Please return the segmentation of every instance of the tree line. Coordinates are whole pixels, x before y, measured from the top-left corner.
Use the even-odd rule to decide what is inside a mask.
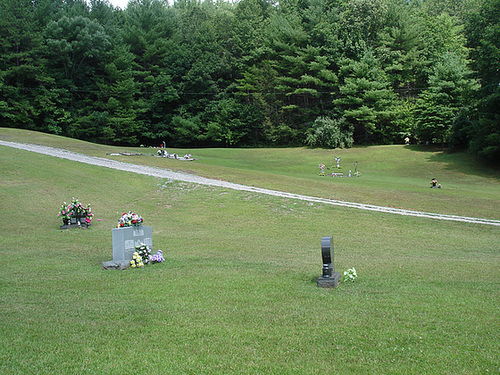
[[[414,143],[438,144],[472,151],[487,158],[500,157],[500,0],[282,0],[241,0],[237,2],[218,1],[178,0],[172,4],[161,0],[132,0],[124,10],[114,7],[106,0],[0,0],[0,117],[4,126],[29,129],[107,144],[128,145],[158,145],[165,141],[169,146],[212,147],[307,145],[317,147],[348,147],[355,145],[400,143],[407,137]]]

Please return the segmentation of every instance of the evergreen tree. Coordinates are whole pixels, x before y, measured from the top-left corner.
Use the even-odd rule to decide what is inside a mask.
[[[470,78],[471,72],[466,65],[464,60],[458,55],[454,53],[449,52],[444,54],[441,62],[435,66],[433,75],[429,79],[429,88],[423,92],[422,96],[417,100],[414,117],[415,121],[414,135],[422,142],[437,143],[443,144],[448,142],[453,122],[460,112],[462,110],[472,104],[472,99],[474,96],[474,92],[478,87],[476,81]]]
[[[384,70],[392,84],[393,90],[402,97],[409,98],[417,96],[422,83],[418,79],[423,75],[422,70],[427,65],[421,51],[423,43],[421,39],[419,25],[412,14],[413,7],[408,4],[403,4],[396,2],[389,4],[387,25],[378,33],[376,54]]]
[[[479,94],[480,96],[477,115],[470,127],[469,133],[471,138],[469,143],[471,150],[486,158],[496,162],[500,159],[500,0],[485,0],[478,12],[472,15],[467,26],[467,33],[471,49],[472,65],[475,69],[481,84]]]
[[[95,105],[99,102],[96,94],[99,90],[97,83],[104,72],[106,54],[111,45],[111,41],[104,28],[96,21],[80,15],[71,18],[64,16],[57,21],[50,22],[45,29],[45,47],[44,54],[47,59],[47,66],[51,75],[56,81],[56,100],[59,108],[72,115],[76,121],[66,124],[67,128],[63,129],[63,134],[79,138],[86,139],[86,129],[80,129],[78,120],[80,116],[84,117],[95,111]]]
[[[394,92],[390,88],[390,83],[385,73],[371,51],[366,51],[360,62],[347,58],[343,63],[339,75],[341,81],[339,98],[335,99],[334,103],[338,108],[339,113],[354,128],[354,139],[356,144],[379,143],[385,143],[393,141],[399,136],[397,131],[392,130]]]
[[[8,126],[31,129],[59,134],[62,132],[61,126],[69,120],[68,113],[59,108],[57,94],[54,90],[54,78],[50,76],[45,68],[46,62],[43,57],[42,50],[41,26],[37,20],[35,8],[30,0],[0,0],[0,11],[3,15],[0,19],[0,103],[1,109],[0,116]]]
[[[500,146],[499,111],[499,0],[427,0],[423,2],[395,0],[287,0],[278,3],[267,0],[216,1],[180,0],[170,5],[165,0],[132,0],[126,10],[115,8],[106,0],[0,0],[0,117],[6,125],[45,131],[105,143],[190,145],[203,146],[286,145],[338,145],[341,137],[347,145],[352,128],[354,142],[367,144],[401,142],[411,128],[422,141],[452,142],[493,159],[498,156]],[[475,103],[475,81],[471,80],[467,58],[481,86]]]
[[[171,72],[171,67],[169,63],[175,44],[171,41],[178,27],[179,17],[175,10],[166,6],[161,0],[136,0],[131,2],[124,13],[125,19],[123,30],[124,43],[130,51],[131,69],[129,76],[133,76],[133,86],[137,94],[134,96],[135,100],[129,102],[136,112],[136,122],[140,125],[141,133],[140,137],[141,143],[154,144],[169,140],[172,132],[171,123],[178,100],[177,88],[174,87],[174,77],[178,72]]]

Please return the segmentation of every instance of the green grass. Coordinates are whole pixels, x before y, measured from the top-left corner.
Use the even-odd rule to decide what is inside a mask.
[[[195,162],[183,162],[169,159],[146,156],[111,156],[106,154],[114,152],[140,152],[146,155],[156,154],[156,150],[151,148],[117,147],[93,144],[45,134],[16,129],[0,128],[0,139],[10,141],[32,143],[64,148],[85,154],[151,166],[161,167],[254,186],[326,198],[424,211],[499,219],[500,183],[500,169],[482,166],[472,155],[461,153],[450,153],[418,146],[393,146],[359,147],[342,150],[332,150],[299,148],[281,149],[204,149],[184,150],[167,148],[171,151],[183,155],[189,152],[199,159]],[[363,175],[359,178],[338,178],[318,176],[318,164],[322,162],[328,166],[327,172],[338,171],[332,168],[335,156],[341,156],[341,171],[347,174],[349,169],[354,169],[354,163],[358,160],[358,169]],[[429,189],[429,181],[435,176],[445,189]]]
[[[165,180],[86,165],[0,146],[0,231],[2,239],[0,285],[0,374],[317,374],[482,374],[499,372],[500,260],[498,227],[407,217],[362,211]],[[316,162],[334,151],[301,149],[259,150],[193,150],[203,159],[180,167],[197,173],[220,178],[227,171],[226,179],[312,195],[324,196],[342,194],[348,201],[357,196],[391,205],[389,190],[382,177],[392,175],[394,196],[412,196],[403,202],[419,202],[417,196],[428,196],[435,204],[430,208],[448,207],[446,212],[469,212],[471,216],[498,218],[499,188],[497,172],[479,167],[464,156],[392,146],[341,150],[344,159],[363,154],[378,173],[367,172],[359,179],[335,179],[316,176]],[[138,270],[102,271],[102,262],[112,259],[111,230],[124,210],[135,210],[153,227],[155,251],[162,248],[167,262]],[[334,235],[336,270],[341,272],[354,265],[360,275],[355,283],[341,284],[335,289],[318,288],[315,281],[321,273],[320,237]],[[56,215],[61,202],[74,196],[92,205],[96,217],[90,230],[61,231]],[[102,156],[112,148],[37,134],[25,138],[24,143],[38,136],[37,142]],[[474,191],[476,204],[460,207],[468,190],[466,182],[481,180],[481,192]],[[432,172],[442,181],[458,173],[463,177],[452,180],[440,191],[426,188]],[[145,157],[121,158],[128,161],[179,166],[173,161]],[[281,166],[260,161],[259,155],[283,161]],[[296,165],[286,169],[286,161],[296,156]],[[411,187],[411,181],[420,182],[425,188]],[[4,129],[0,130],[0,139],[8,140]]]

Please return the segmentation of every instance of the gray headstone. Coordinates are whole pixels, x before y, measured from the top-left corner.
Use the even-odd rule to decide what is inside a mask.
[[[132,260],[133,254],[136,250],[135,247],[144,244],[153,249],[152,227],[141,225],[135,226],[112,229],[113,259],[115,263]]]

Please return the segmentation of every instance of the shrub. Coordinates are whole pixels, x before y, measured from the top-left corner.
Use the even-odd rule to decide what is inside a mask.
[[[306,142],[309,146],[316,147],[339,148],[351,148],[354,142],[353,137],[353,128],[347,124],[344,118],[338,119],[332,119],[328,117],[318,117],[315,121],[312,128],[306,138]]]

